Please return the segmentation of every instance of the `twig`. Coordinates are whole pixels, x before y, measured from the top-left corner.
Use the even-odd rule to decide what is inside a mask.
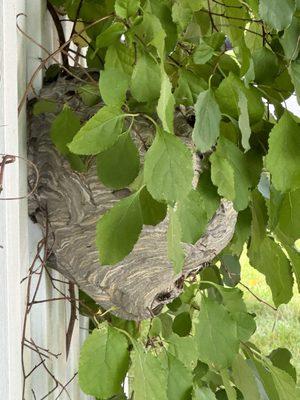
[[[59,17],[55,9],[49,0],[47,0],[47,8],[52,17],[55,26],[57,31],[60,46],[62,46],[66,41],[64,31]],[[68,55],[62,52],[61,54],[63,65],[65,68],[69,68],[69,64]],[[68,52],[68,47],[67,50]]]
[[[267,306],[272,309],[272,310],[277,312],[278,310],[278,309],[267,302],[259,297],[247,286],[241,282],[238,283],[243,287],[257,300],[261,303],[266,305]]]

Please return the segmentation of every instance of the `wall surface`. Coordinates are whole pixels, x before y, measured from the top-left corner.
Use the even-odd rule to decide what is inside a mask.
[[[80,392],[77,380],[78,361],[80,346],[87,333],[88,321],[76,313],[69,355],[66,354],[66,334],[70,323],[71,303],[62,297],[69,296],[69,287],[64,278],[55,272],[49,275],[41,265],[41,258],[33,263],[42,234],[38,226],[32,223],[28,217],[26,193],[27,189],[26,132],[26,107],[23,107],[18,118],[18,104],[23,96],[27,86],[40,62],[47,54],[18,30],[17,25],[37,42],[52,51],[58,46],[56,34],[44,0],[0,0],[0,153],[21,156],[13,163],[5,166],[3,190],[0,194],[0,291],[1,295],[0,310],[0,400],[58,399],[85,400],[89,398]],[[38,73],[32,83],[34,94],[30,90],[29,97],[37,95],[42,85],[43,73]],[[27,314],[25,329],[23,334],[25,312],[34,295],[35,301]],[[28,271],[31,263],[33,267],[29,285]],[[22,353],[20,344],[22,339],[27,341]],[[24,197],[23,199],[3,200],[8,197]],[[24,373],[27,377],[25,388],[23,384]],[[75,298],[79,294],[75,290]]]

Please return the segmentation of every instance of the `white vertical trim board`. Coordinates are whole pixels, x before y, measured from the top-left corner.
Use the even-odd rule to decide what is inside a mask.
[[[20,349],[21,329],[21,293],[20,288],[21,254],[21,233],[20,220],[21,210],[25,201],[0,201],[0,291],[1,295],[0,310],[0,350],[1,354],[0,369],[0,399],[13,400],[21,399],[21,390],[22,386],[21,377]],[[0,126],[0,153],[19,154],[19,144],[17,106],[17,36],[15,28],[16,4],[15,0],[5,1],[1,0],[0,5]],[[2,198],[9,193],[19,194],[19,181],[20,177],[19,162],[6,167],[4,181],[4,189],[1,195]]]

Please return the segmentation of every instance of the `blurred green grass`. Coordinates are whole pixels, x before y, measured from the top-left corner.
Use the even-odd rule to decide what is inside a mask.
[[[288,304],[280,306],[277,312],[266,305],[260,302],[247,290],[239,286],[244,292],[244,298],[249,312],[256,314],[257,329],[251,340],[254,344],[258,346],[263,353],[267,355],[273,350],[277,348],[282,347],[289,349],[292,355],[292,364],[297,368],[298,385],[300,381],[300,295],[295,284],[294,291],[294,295],[292,299]],[[242,268],[241,275],[241,282],[248,286],[257,296],[273,306],[271,291],[267,285],[264,276],[250,266],[247,256],[244,252],[240,260]]]

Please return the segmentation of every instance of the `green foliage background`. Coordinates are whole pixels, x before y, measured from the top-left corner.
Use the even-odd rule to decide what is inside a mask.
[[[251,266],[264,275],[272,293],[272,301],[276,308],[292,299],[294,280],[300,286],[300,256],[297,244],[300,234],[300,120],[286,109],[285,102],[295,91],[300,99],[300,1],[293,0],[50,0],[59,12],[76,21],[74,42],[87,46],[87,63],[89,67],[100,71],[99,88],[89,84],[82,86],[79,94],[87,105],[96,105],[102,99],[105,103],[90,120],[82,124],[74,112],[65,105],[53,124],[51,136],[58,149],[69,161],[74,169],[83,172],[87,167],[85,156],[96,156],[100,180],[108,187],[118,189],[126,187],[134,181],[132,194],[118,203],[99,220],[97,227],[97,241],[101,264],[114,264],[122,260],[133,248],[144,224],[156,225],[169,213],[168,254],[176,272],[182,271],[185,255],[181,242],[196,243],[222,197],[232,201],[239,214],[234,238],[209,269],[204,270],[195,280],[185,282],[183,294],[164,309],[158,317],[139,323],[119,320],[108,313],[94,317],[95,328],[83,346],[80,359],[79,380],[82,390],[100,399],[126,399],[122,386],[126,373],[130,376],[131,400],[238,400],[294,400],[300,398],[294,369],[290,363],[291,354],[285,349],[277,349],[268,357],[250,342],[256,328],[255,315],[247,311],[239,285],[240,279],[239,259],[245,245]],[[194,150],[205,155],[205,171],[198,188],[193,189],[192,153],[174,133],[174,111],[178,106],[195,107],[195,122],[192,135]],[[142,168],[137,149],[126,126],[140,116],[151,120],[157,130],[148,147]],[[53,104],[38,102],[34,112],[53,112]]]

